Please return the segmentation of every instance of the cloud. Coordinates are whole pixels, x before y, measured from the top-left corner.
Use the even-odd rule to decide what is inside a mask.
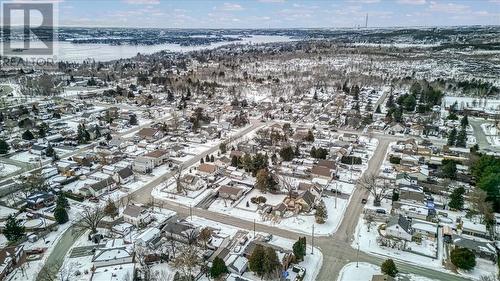
[[[229,11],[240,11],[244,10],[242,6],[236,3],[229,3],[227,2],[222,5],[223,6],[218,7],[214,7],[214,10]]]
[[[379,0],[349,0],[348,2],[356,3],[369,4],[379,3],[381,1]]]
[[[265,3],[283,3],[286,1],[284,0],[257,0],[258,2]]]
[[[155,5],[160,4],[160,0],[124,0],[127,4],[131,4],[138,5],[138,4],[143,5]]]
[[[425,0],[398,0],[397,2],[400,4],[417,5],[422,5],[426,4],[427,1]]]
[[[435,1],[431,1],[430,3],[429,10],[433,12],[438,12],[454,14],[458,14],[467,12],[469,10],[469,6],[460,4],[450,3],[443,3],[441,2],[439,3]]]

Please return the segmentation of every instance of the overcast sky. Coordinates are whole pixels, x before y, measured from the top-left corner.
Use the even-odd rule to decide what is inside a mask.
[[[250,0],[242,1],[220,0],[106,0],[59,0],[59,24],[66,26],[101,26],[124,27],[196,28],[286,28],[347,27],[364,26],[366,13],[369,17],[368,27],[419,26],[486,25],[500,25],[500,0],[324,0],[320,1],[272,0]]]

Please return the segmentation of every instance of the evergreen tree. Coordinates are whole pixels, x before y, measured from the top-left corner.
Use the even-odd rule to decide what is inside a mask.
[[[454,146],[456,142],[457,135],[457,131],[454,127],[450,132],[448,136],[448,138],[447,145],[450,146]]]
[[[454,189],[452,193],[450,194],[450,198],[449,207],[453,209],[462,210],[462,209],[464,205],[464,199],[463,195],[465,194],[465,189],[462,187],[457,187],[459,188]]]
[[[472,270],[476,265],[476,258],[474,253],[468,249],[455,247],[456,248],[451,251],[450,258],[452,263],[457,267],[464,270]]]
[[[210,269],[210,276],[215,279],[219,278],[220,276],[229,272],[225,263],[224,260],[219,257],[215,257],[215,258],[213,261],[212,266]]]
[[[200,158],[200,164],[203,164],[204,163],[204,159],[202,158]]]
[[[205,162],[210,162],[210,156],[207,154],[205,158]]]
[[[397,275],[398,271],[396,266],[393,260],[391,259],[387,259],[386,262],[385,260],[381,266],[381,271],[385,274],[390,275],[388,276],[394,277]]]
[[[294,150],[291,146],[287,146],[282,148],[281,148],[279,152],[280,157],[285,161],[290,161],[294,158],[294,154],[295,154]]]
[[[456,167],[456,163],[453,161],[443,161],[442,170],[442,176],[446,178],[453,179],[457,178],[456,177],[457,168]]]
[[[239,161],[237,156],[235,155],[233,155],[231,161],[231,166],[235,167],[239,167],[238,166]]]
[[[299,237],[298,241],[296,241],[293,245],[293,251],[294,255],[298,262],[299,261],[303,261],[303,259],[306,254],[306,237]]]
[[[395,105],[394,99],[394,95],[391,93],[388,98],[387,102],[386,103],[386,107],[390,109],[392,109]]]
[[[275,279],[277,277],[281,264],[275,250],[274,249],[270,247],[266,247],[264,251],[263,266],[263,270],[266,275],[271,279]]]
[[[225,154],[227,151],[227,144],[223,142],[219,145],[219,148],[222,154]]]
[[[58,224],[63,224],[69,221],[69,218],[66,209],[61,206],[57,205],[54,211],[54,217]]]
[[[383,112],[381,112],[380,104],[379,104],[376,109],[375,112],[375,113],[379,114]]]
[[[53,156],[55,152],[51,144],[49,143],[45,152],[46,156],[51,157]]]
[[[32,134],[30,130],[26,130],[22,135],[22,139],[27,140],[32,140],[34,139],[34,135]]]
[[[249,258],[249,267],[251,271],[255,273],[259,276],[263,276],[264,274],[264,258],[265,252],[264,248],[261,244],[257,244]]]
[[[129,124],[132,125],[137,125],[138,123],[137,116],[135,114],[131,114],[133,115],[130,115]]]
[[[467,127],[469,123],[468,120],[468,116],[466,115],[465,114],[461,120],[461,126],[462,128],[466,128]]]
[[[69,203],[64,193],[62,192],[58,195],[56,205],[65,208],[69,208]]]
[[[298,143],[295,147],[294,156],[296,157],[300,157],[300,149]]]
[[[210,158],[210,162],[214,162],[215,160],[214,155],[211,155]]]
[[[110,133],[108,132],[106,135],[106,140],[108,141],[112,140],[112,137]]]
[[[467,138],[465,129],[463,126],[462,128],[458,134],[456,138],[456,146],[459,147],[466,147],[466,142]]]
[[[10,148],[7,142],[2,138],[1,140],[0,138],[0,154],[6,154],[8,153]]]
[[[16,219],[13,215],[9,215],[6,222],[5,226],[3,230],[3,233],[9,242],[13,242],[17,241],[23,237],[25,232],[25,227],[21,225],[21,221]]]

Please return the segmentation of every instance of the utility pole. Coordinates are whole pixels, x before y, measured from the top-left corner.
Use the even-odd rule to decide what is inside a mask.
[[[360,245],[358,240],[357,247],[356,262],[356,268],[360,267],[359,266],[359,255]]]
[[[190,204],[189,207],[190,218],[192,222],[192,204]]]
[[[256,230],[256,221],[254,218],[253,223],[253,233],[254,233],[253,237],[255,240],[256,234],[255,235]]]
[[[312,237],[311,242],[312,240],[311,245],[312,245],[311,254],[314,254],[314,223],[312,226]]]
[[[337,204],[338,192],[338,183],[336,180],[336,191],[335,195],[336,193],[335,198],[335,210],[337,208]]]

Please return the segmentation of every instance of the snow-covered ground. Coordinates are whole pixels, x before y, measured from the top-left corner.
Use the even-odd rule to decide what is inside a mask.
[[[498,130],[494,124],[488,123],[484,123],[480,125],[485,134],[488,142],[493,146],[500,146],[500,130]]]
[[[380,268],[377,266],[369,263],[361,262],[358,264],[353,262],[344,266],[339,274],[337,281],[367,281],[371,280],[374,275],[382,274]],[[415,281],[432,281],[433,279],[428,278],[412,274],[399,274],[396,276],[396,280]]]
[[[235,205],[232,205],[230,201],[226,200],[218,199],[214,201],[209,208],[209,210],[222,213],[250,221],[254,220],[258,223],[285,228],[289,230],[301,233],[308,234],[312,233],[312,229],[314,224],[314,231],[315,235],[329,235],[335,232],[340,224],[344,215],[345,210],[348,204],[348,200],[338,198],[336,208],[335,205],[335,197],[324,197],[323,199],[327,208],[328,218],[324,224],[317,224],[315,221],[315,216],[312,214],[301,214],[287,218],[269,220],[267,217],[256,211],[256,205],[249,202],[250,207],[246,207],[246,200],[243,200]],[[271,201],[279,201],[280,196],[284,199],[287,195],[273,195],[269,197]],[[268,198],[268,194],[260,194],[267,198]],[[250,196],[245,197],[250,201]]]
[[[401,260],[420,266],[429,267],[435,269],[440,269],[444,270],[442,267],[441,261],[436,259],[392,248],[380,246],[377,242],[377,237],[379,236],[378,227],[382,224],[374,222],[369,226],[361,216],[356,227],[355,238],[352,244],[352,247],[357,248],[359,242],[359,250],[384,257],[388,257]]]
[[[21,169],[19,168],[21,167],[16,167],[18,166],[2,163],[0,163],[0,178],[3,177],[5,177]]]

